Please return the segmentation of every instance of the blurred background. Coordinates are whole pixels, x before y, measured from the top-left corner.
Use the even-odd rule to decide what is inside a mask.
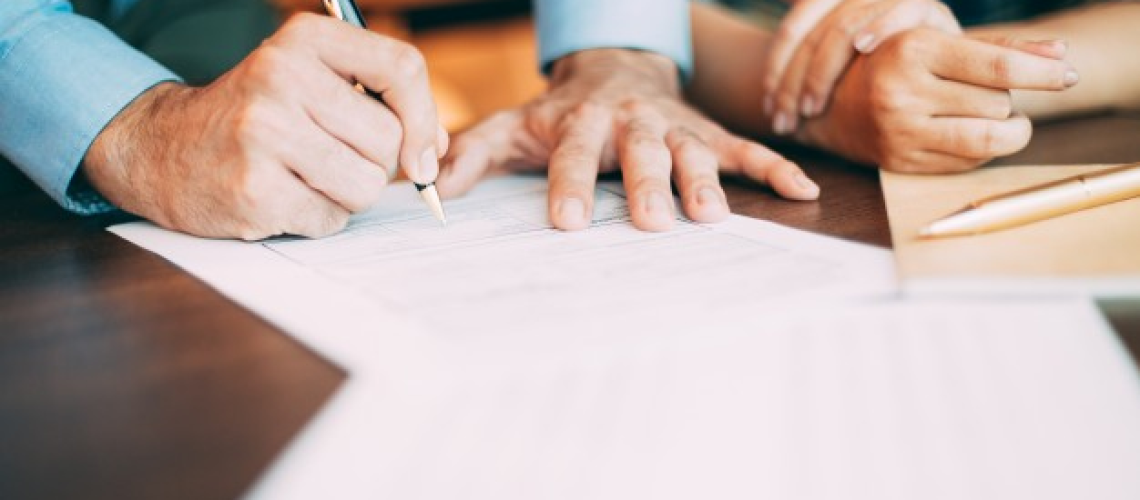
[[[530,0],[356,0],[371,29],[412,43],[423,52],[427,60],[434,90],[444,125],[453,132],[464,128],[502,108],[523,103],[543,90],[545,82],[538,70],[537,55]],[[273,0],[287,15],[300,11],[324,12],[319,0]]]

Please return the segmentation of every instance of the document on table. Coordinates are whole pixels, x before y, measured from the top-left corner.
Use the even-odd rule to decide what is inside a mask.
[[[675,331],[630,342],[598,344],[592,349],[469,349],[460,345],[440,345],[430,368],[384,367],[355,387],[323,424],[324,434],[306,434],[250,494],[253,499],[362,498],[439,499],[630,499],[754,498],[874,500],[948,499],[1134,500],[1140,492],[1140,384],[1129,357],[1089,301],[1048,299],[1032,301],[862,303],[755,316],[726,329]]]
[[[545,179],[511,177],[489,180],[466,198],[448,203],[449,223],[445,228],[435,221],[409,186],[398,186],[371,211],[354,217],[345,232],[323,239],[286,238],[254,243],[198,239],[165,231],[145,222],[114,226],[111,231],[165,257],[345,366],[368,363],[369,350],[358,344],[371,334],[416,331],[433,333],[422,337],[486,344],[489,337],[516,342],[581,342],[615,332],[650,333],[695,326],[711,331],[772,309],[834,297],[870,296],[894,291],[892,259],[887,251],[737,216],[717,225],[700,225],[680,219],[672,232],[650,233],[633,229],[620,188],[609,186],[598,189],[592,228],[578,232],[556,231],[547,222]]]
[[[682,221],[672,233],[650,234],[632,229],[620,191],[608,185],[599,190],[592,229],[572,234],[551,230],[546,219],[544,181],[510,178],[489,181],[467,198],[448,203],[451,225],[440,228],[409,189],[398,186],[372,211],[354,218],[346,232],[321,240],[283,239],[254,243],[195,239],[136,222],[110,230],[171,260],[350,371],[349,380],[249,494],[255,499],[364,498],[783,498],[794,499],[1033,498],[1140,499],[1140,384],[1124,351],[1088,302],[1050,298],[1031,302],[890,302],[894,283],[888,252],[741,217],[713,226]]]

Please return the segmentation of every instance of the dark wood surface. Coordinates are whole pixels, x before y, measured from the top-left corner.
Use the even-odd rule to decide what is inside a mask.
[[[0,498],[221,499],[238,497],[343,381],[345,374],[164,260],[103,231],[115,218],[79,218],[63,212],[42,194],[29,192],[0,199]],[[734,211],[817,232],[889,247],[889,230],[877,173],[812,151],[791,150],[787,153],[806,167],[824,190],[820,202],[783,202],[762,187],[738,180],[725,185]],[[1040,126],[1033,145],[1010,163],[1067,163],[1140,161],[1140,116],[1111,115]],[[1102,305],[1134,354],[1140,354],[1140,303],[1119,301]]]

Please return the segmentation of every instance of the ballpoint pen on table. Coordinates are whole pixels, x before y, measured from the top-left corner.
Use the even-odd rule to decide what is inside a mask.
[[[922,229],[919,236],[923,238],[937,238],[981,234],[1010,228],[1086,209],[1140,196],[1140,163],[1110,168],[975,201],[962,210],[937,221]]]

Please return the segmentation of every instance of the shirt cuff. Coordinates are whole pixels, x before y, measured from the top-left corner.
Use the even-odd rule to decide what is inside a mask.
[[[689,5],[687,0],[536,0],[536,10],[540,63],[544,72],[549,72],[551,65],[560,58],[578,51],[599,48],[623,48],[651,51],[670,58],[677,66],[683,79],[687,79],[692,70],[692,55]]]
[[[179,79],[173,73],[126,44],[103,26],[87,18],[76,15],[58,1],[57,8],[43,8],[20,16],[15,22],[0,18],[0,152],[66,209],[83,214],[108,211],[114,208],[93,190],[71,185],[79,166],[95,138],[112,119],[138,96],[159,83]]]

